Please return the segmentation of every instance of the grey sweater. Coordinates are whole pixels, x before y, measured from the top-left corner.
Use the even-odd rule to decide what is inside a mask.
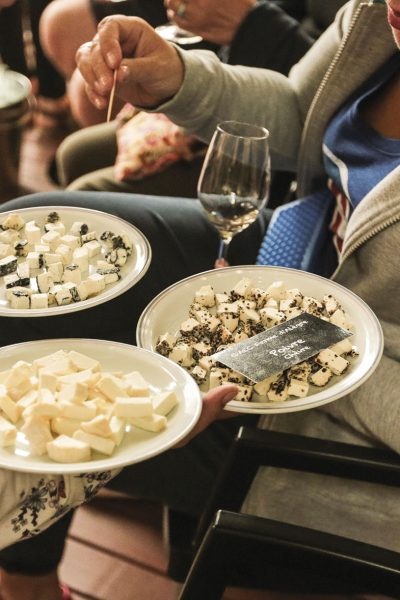
[[[184,85],[173,99],[159,108],[175,121],[208,141],[218,121],[228,119],[244,120],[266,126],[270,131],[273,168],[297,170],[299,195],[312,192],[325,178],[322,160],[322,138],[327,124],[338,107],[397,50],[386,19],[386,6],[381,3],[352,0],[340,11],[335,22],[321,37],[302,60],[291,71],[288,78],[272,71],[223,65],[210,53],[194,52],[182,54],[185,70]],[[374,375],[355,392],[331,404],[305,412],[262,417],[260,427],[370,446],[387,446],[400,453],[400,270],[398,262],[398,249],[400,238],[400,166],[371,191],[351,216],[346,232],[342,260],[333,278],[363,298],[377,314],[385,335],[384,355]],[[252,513],[324,530],[400,551],[400,490],[379,488],[372,485],[262,468],[242,509]]]

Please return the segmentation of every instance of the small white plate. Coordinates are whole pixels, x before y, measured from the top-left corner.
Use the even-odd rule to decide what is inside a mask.
[[[121,269],[121,279],[116,283],[107,285],[104,291],[86,300],[65,305],[48,307],[43,309],[12,309],[6,298],[3,277],[0,277],[0,316],[15,317],[34,317],[53,316],[86,309],[108,301],[122,294],[132,287],[144,276],[151,262],[151,248],[147,239],[137,228],[126,221],[110,214],[95,210],[77,207],[57,206],[46,206],[20,209],[7,212],[0,212],[0,222],[4,221],[8,214],[15,213],[20,214],[25,221],[33,220],[43,229],[46,218],[49,213],[54,211],[58,213],[66,228],[66,234],[75,221],[81,221],[87,223],[90,231],[96,231],[99,235],[104,231],[108,230],[113,232],[117,235],[127,235],[133,246],[133,251],[126,263]],[[104,259],[105,249],[102,254],[91,258],[88,275],[96,272],[96,260]]]
[[[4,347],[0,349],[0,371],[6,370],[19,360],[30,361],[62,349],[66,351],[75,350],[99,360],[103,370],[128,372],[134,370],[139,371],[148,382],[153,393],[168,390],[175,391],[180,403],[168,414],[167,428],[158,433],[147,432],[134,427],[127,431],[121,444],[110,457],[94,452],[92,461],[64,464],[53,462],[47,455],[38,457],[30,454],[28,445],[23,434],[18,432],[16,445],[0,449],[0,467],[18,471],[41,473],[64,473],[73,474],[106,470],[118,468],[151,458],[172,447],[187,435],[195,425],[200,415],[202,403],[200,391],[193,379],[179,366],[159,355],[130,345],[103,340],[69,338],[29,342]]]
[[[137,346],[154,351],[158,337],[166,332],[173,333],[179,330],[180,323],[188,318],[188,309],[193,300],[195,291],[204,285],[212,285],[215,292],[229,291],[244,277],[252,279],[257,287],[266,288],[274,281],[282,280],[288,288],[298,288],[302,293],[320,299],[326,294],[334,295],[347,313],[354,326],[354,335],[348,339],[358,348],[359,356],[352,358],[350,366],[343,376],[334,376],[325,388],[309,387],[312,392],[307,397],[288,400],[284,402],[249,402],[231,401],[226,408],[234,412],[268,414],[300,411],[320,406],[342,397],[358,387],[369,378],[379,363],[383,350],[383,335],[378,319],[365,302],[352,292],[332,280],[298,270],[278,267],[244,266],[212,270],[189,277],[169,287],[150,302],[140,317],[137,327]]]

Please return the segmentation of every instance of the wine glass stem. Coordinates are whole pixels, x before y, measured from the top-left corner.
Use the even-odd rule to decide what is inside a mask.
[[[227,260],[227,257],[229,245],[230,240],[221,239],[220,242],[217,260],[222,259],[223,259]]]

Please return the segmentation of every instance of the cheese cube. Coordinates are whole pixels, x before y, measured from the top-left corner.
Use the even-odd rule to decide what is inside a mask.
[[[280,311],[275,308],[270,307],[266,307],[260,310],[260,315],[262,323],[266,328],[270,328],[276,325],[285,321],[286,317],[284,313]]]
[[[317,362],[323,366],[328,367],[335,375],[339,375],[343,373],[347,369],[349,365],[349,361],[329,349],[325,349],[318,354],[316,358]]]
[[[100,373],[96,372],[94,373],[91,369],[87,369],[83,371],[74,372],[69,374],[63,375],[59,377],[59,384],[70,383],[81,383],[85,384],[90,387],[92,387],[97,383],[101,376]]]
[[[126,389],[128,394],[131,396],[149,396],[150,392],[149,385],[141,374],[136,371],[124,375],[123,379],[127,382],[128,386]]]
[[[38,401],[38,391],[36,390],[30,390],[24,395],[16,402],[17,406],[22,410],[35,403]]]
[[[77,236],[69,234],[66,234],[61,237],[60,238],[60,244],[69,246],[72,250],[76,249],[76,248],[80,247],[80,240]]]
[[[41,229],[36,224],[34,220],[27,222],[25,225],[25,234],[26,238],[30,244],[32,244],[40,242],[41,236]]]
[[[118,397],[127,397],[127,384],[113,376],[108,374],[109,375],[102,375],[96,385],[97,389],[105,395],[109,400],[114,401]]]
[[[24,219],[17,213],[10,213],[1,223],[1,227],[3,230],[12,229],[16,231],[18,231],[24,227],[25,223]]]
[[[21,429],[30,445],[31,453],[39,456],[45,454],[47,450],[47,444],[53,440],[50,430],[49,422],[46,418],[36,415],[32,415],[27,418]]]
[[[82,421],[77,419],[70,419],[63,417],[56,417],[51,420],[51,430],[55,433],[62,435],[72,436],[77,430],[81,428]]]
[[[97,240],[93,240],[86,243],[85,244],[86,250],[87,248],[89,258],[92,258],[101,252],[101,245]]]
[[[48,232],[47,232],[42,236],[41,241],[45,244],[49,245],[50,247],[51,252],[54,252],[58,245],[60,245],[60,233],[56,231],[50,231]]]
[[[93,274],[89,276],[87,281],[92,282],[93,288],[94,291],[92,293],[96,294],[104,290],[106,285],[105,281],[105,277],[99,273],[93,273]]]
[[[247,298],[251,293],[251,291],[253,287],[253,282],[248,278],[243,278],[238,282],[232,290],[234,296],[239,296],[245,298]]]
[[[62,262],[54,262],[56,263],[49,264],[47,268],[48,273],[54,283],[60,283],[62,279],[63,271],[63,266]]]
[[[193,364],[192,355],[192,349],[190,345],[186,343],[177,343],[174,347],[168,356],[170,360],[174,361],[182,366],[187,367],[191,366]]]
[[[300,397],[304,397],[308,394],[309,385],[307,382],[299,380],[293,379],[291,379],[289,383],[288,394],[292,396]]]
[[[72,282],[76,284],[76,285],[80,284],[82,279],[81,272],[77,264],[72,263],[70,264],[65,266],[65,268],[62,277],[62,281],[65,282]]]
[[[211,307],[215,306],[215,296],[213,288],[209,284],[201,287],[196,291],[194,296],[194,300],[203,306],[207,307]]]
[[[10,446],[14,444],[16,439],[17,431],[16,427],[9,422],[0,415],[0,447],[5,447]]]
[[[40,391],[43,387],[49,390],[54,394],[56,392],[57,388],[58,379],[57,378],[53,373],[49,373],[45,371],[43,371],[39,374],[39,378],[38,385]]]
[[[12,248],[10,244],[6,244],[2,242],[0,242],[0,259],[3,259],[13,254]]]
[[[87,224],[83,222],[75,221],[72,225],[70,229],[70,232],[72,235],[79,236],[85,235],[88,231],[89,229]]]
[[[155,395],[151,398],[154,411],[157,414],[163,415],[167,415],[178,403],[178,399],[176,393],[173,391],[166,391]]]
[[[342,340],[331,346],[330,345],[330,349],[334,352],[339,355],[345,354],[349,354],[352,352],[353,348],[351,343],[348,338],[346,338]]]
[[[81,428],[84,432],[88,433],[102,437],[110,437],[112,433],[108,419],[103,415],[98,415],[89,421],[83,422],[82,421]]]
[[[138,417],[130,419],[130,423],[136,427],[147,431],[154,432],[159,432],[165,429],[167,425],[167,419],[164,415],[154,414],[148,417]]]
[[[283,300],[286,296],[286,288],[283,281],[275,281],[267,288],[267,292],[271,297],[277,301]]]
[[[38,252],[38,253],[43,255],[50,252],[50,246],[46,244],[40,243],[34,245],[34,252]]]
[[[86,383],[78,382],[71,383],[61,384],[61,388],[57,395],[58,402],[64,402],[76,404],[81,404],[88,399],[88,386]]]
[[[130,418],[135,417],[150,416],[153,412],[153,406],[150,398],[140,397],[131,397],[127,398],[123,397],[117,397],[114,402],[112,414],[118,417]]]
[[[124,436],[125,432],[125,426],[126,428],[125,420],[115,416],[111,416],[109,423],[111,431],[111,435],[110,436],[117,446],[119,446]]]
[[[38,252],[29,252],[27,255],[26,259],[29,265],[30,269],[38,269],[43,267],[44,265],[44,255]]]
[[[61,414],[60,416],[71,419],[78,419],[82,421],[92,420],[96,415],[97,410],[95,404],[89,404],[90,400],[81,404],[76,404],[64,402],[60,402],[59,405],[61,410]]]
[[[21,412],[21,408],[7,395],[6,390],[4,386],[0,386],[0,408],[5,414],[11,422],[16,423],[20,416]]]
[[[30,298],[30,307],[33,309],[37,309],[48,308],[48,294],[46,293],[38,293],[36,294],[32,294]]]
[[[78,440],[84,443],[88,444],[88,446],[94,450],[107,455],[111,455],[115,448],[115,443],[110,437],[110,439],[87,433],[81,430],[77,430],[73,435],[73,439]]]
[[[328,368],[327,367],[323,367],[317,371],[316,372],[311,374],[309,378],[310,382],[316,386],[321,387],[325,386],[329,381],[332,377],[333,375],[332,371]]]
[[[59,233],[60,236],[65,234],[65,225],[60,221],[56,221],[58,222],[49,222],[44,225],[44,228],[46,232],[54,231]]]
[[[99,361],[76,351],[69,351],[68,355],[71,362],[77,370],[81,371],[82,370],[86,370],[90,369],[93,371],[100,371],[101,367]]]
[[[56,254],[58,254],[61,256],[62,262],[65,266],[71,262],[72,258],[72,254],[73,252],[72,248],[65,244],[61,243],[56,249]]]
[[[330,322],[337,326],[342,328],[344,329],[351,330],[353,327],[352,323],[349,320],[347,316],[342,310],[338,309],[330,316]]]
[[[84,245],[83,247],[76,248],[73,252],[72,260],[74,264],[77,264],[81,271],[87,271],[89,268],[89,254],[87,249]]]
[[[90,446],[85,442],[65,435],[61,435],[47,444],[47,451],[50,458],[56,462],[65,463],[72,463],[86,461],[90,460],[91,456]]]
[[[39,293],[47,293],[54,282],[52,277],[49,272],[45,272],[40,274],[36,277],[36,283]]]

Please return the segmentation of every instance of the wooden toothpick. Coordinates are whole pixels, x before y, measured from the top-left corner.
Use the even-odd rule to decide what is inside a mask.
[[[109,122],[111,119],[113,106],[116,87],[117,77],[117,68],[114,72],[113,80],[113,84],[110,95],[108,107],[107,114],[106,122]]]

